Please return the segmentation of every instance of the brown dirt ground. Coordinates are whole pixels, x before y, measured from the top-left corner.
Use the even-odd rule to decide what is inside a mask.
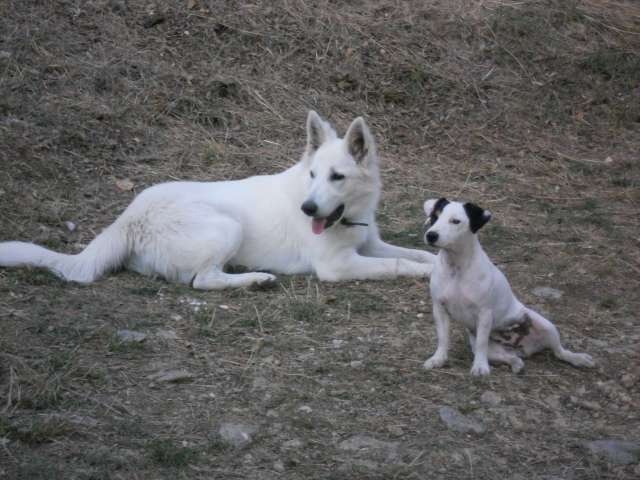
[[[436,342],[424,281],[409,280],[323,284],[312,278],[281,278],[277,289],[265,291],[200,292],[122,271],[90,286],[65,284],[43,271],[0,269],[0,479],[286,478],[303,479],[621,479],[640,478],[639,464],[617,465],[589,453],[583,442],[601,438],[639,440],[640,282],[640,56],[640,9],[634,1],[370,0],[353,2],[289,0],[238,2],[191,0],[178,1],[74,0],[41,1],[3,0],[0,13],[0,239],[33,240],[64,252],[76,252],[148,185],[174,179],[227,179],[280,170],[296,161],[303,145],[306,110],[314,108],[343,131],[354,116],[365,115],[379,143],[385,189],[378,219],[384,238],[420,248],[423,198],[443,195],[474,200],[494,211],[494,219],[481,234],[486,250],[504,269],[521,298],[554,318],[569,348],[592,353],[600,365],[593,371],[579,371],[542,354],[528,361],[524,376],[496,367],[487,380],[470,379],[470,357],[460,328],[455,329],[450,367],[433,373],[420,369]],[[447,430],[437,414],[446,404],[486,423],[486,434],[462,434]],[[220,422],[243,422],[258,428],[250,444],[234,450],[215,436]],[[375,438],[392,450],[346,451],[342,442],[358,435]],[[189,382],[163,384],[148,377],[165,368],[186,369],[194,375]],[[149,334],[141,345],[119,344],[114,333],[124,327]],[[530,292],[540,285],[563,290],[560,301],[542,300]],[[480,395],[490,389],[503,399],[497,407],[481,403]],[[67,220],[79,226],[71,233],[64,227]],[[196,312],[191,300],[207,302]]]

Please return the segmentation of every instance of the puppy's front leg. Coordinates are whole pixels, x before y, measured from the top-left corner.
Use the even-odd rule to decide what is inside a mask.
[[[485,309],[480,312],[476,329],[476,339],[473,365],[471,369],[471,375],[476,376],[484,376],[490,374],[490,368],[488,358],[489,339],[493,323],[493,316],[491,310]]]
[[[390,258],[377,258],[361,256],[355,253],[345,256],[336,256],[330,263],[324,262],[320,262],[315,266],[316,272],[320,280],[327,281],[338,281],[362,279],[377,279],[396,278],[400,276],[420,277],[423,278],[431,274],[433,266],[432,264],[414,262],[406,259]]]
[[[446,362],[448,358],[449,340],[449,333],[450,317],[440,302],[434,300],[434,305],[433,312],[436,325],[437,336],[438,342],[436,351],[433,356],[426,360],[422,366],[426,369],[441,368]]]

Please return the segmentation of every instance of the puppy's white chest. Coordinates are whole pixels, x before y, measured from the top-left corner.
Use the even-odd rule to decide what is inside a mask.
[[[450,317],[455,321],[461,322],[467,329],[475,330],[479,309],[477,304],[464,286],[455,282],[451,282],[433,294],[433,300],[439,302]]]

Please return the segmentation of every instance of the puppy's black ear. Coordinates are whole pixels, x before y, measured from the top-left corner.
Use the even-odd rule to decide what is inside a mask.
[[[487,223],[491,218],[491,212],[482,208],[475,204],[468,202],[463,205],[469,220],[469,224],[471,232],[475,233]]]

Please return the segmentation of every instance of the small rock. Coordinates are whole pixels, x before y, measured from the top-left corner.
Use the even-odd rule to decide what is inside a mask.
[[[470,418],[464,415],[456,409],[448,406],[444,406],[439,409],[440,419],[452,430],[462,433],[472,433],[481,434],[485,433],[486,427],[480,422]]]
[[[298,410],[304,413],[310,413],[312,412],[312,408],[306,405],[300,406]]]
[[[337,339],[333,339],[335,340],[332,340],[332,344],[333,348],[339,348],[345,343],[344,340]]]
[[[70,233],[75,231],[77,227],[75,223],[70,221],[65,221],[64,224]]]
[[[119,341],[125,343],[141,343],[147,338],[146,334],[140,332],[125,329],[116,331],[116,336]]]
[[[387,425],[386,429],[392,436],[396,437],[400,437],[404,435],[404,431],[401,426],[397,425]]]
[[[399,460],[399,455],[398,451],[399,447],[399,442],[389,442],[381,441],[371,437],[363,435],[357,435],[343,441],[338,445],[340,449],[358,453],[364,453],[377,458],[382,457],[388,462],[393,462]]]
[[[151,28],[159,24],[164,22],[166,20],[166,16],[164,14],[160,13],[155,13],[150,15],[144,20],[143,24],[144,28]]]
[[[640,442],[635,442],[611,439],[603,439],[585,443],[589,451],[594,454],[603,456],[613,463],[627,465],[638,462],[640,461]]]
[[[363,361],[355,360],[350,362],[350,366],[353,368],[359,368],[363,367],[364,363]]]
[[[192,381],[195,377],[195,375],[183,369],[178,369],[176,370],[165,370],[149,376],[148,378],[156,382],[174,383],[178,383]]]
[[[273,466],[274,470],[280,473],[284,472],[285,470],[285,468],[283,462],[279,460],[278,460],[274,462]]]
[[[282,450],[295,449],[301,448],[303,446],[303,442],[298,439],[290,439],[292,440],[284,441],[281,447]]]
[[[171,330],[160,330],[156,332],[156,336],[159,338],[167,340],[176,340],[178,337],[175,331]]]
[[[558,300],[563,296],[563,292],[557,289],[549,287],[537,287],[532,290],[533,294],[541,298],[553,300]]]
[[[252,436],[257,432],[257,428],[253,426],[245,424],[227,423],[222,423],[219,428],[218,433],[221,439],[225,442],[237,448],[240,448],[245,446],[252,442]]]
[[[489,405],[494,407],[498,405],[502,402],[502,398],[497,394],[495,392],[491,391],[488,390],[483,393],[480,398],[481,402]]]

